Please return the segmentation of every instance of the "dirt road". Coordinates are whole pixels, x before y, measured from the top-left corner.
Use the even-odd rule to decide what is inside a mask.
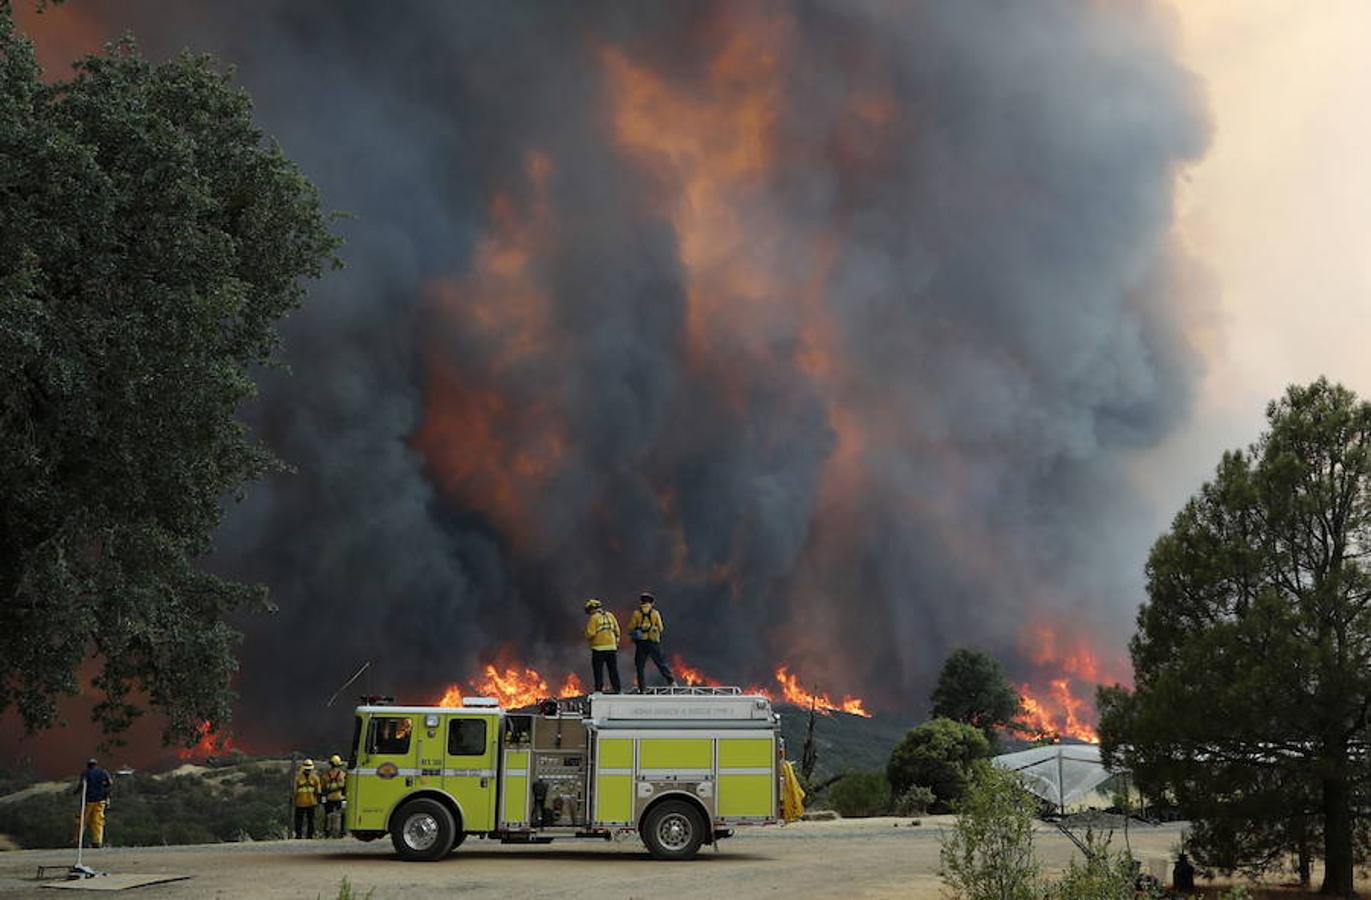
[[[909,827],[909,820],[889,818],[806,823],[747,831],[687,863],[662,863],[648,859],[640,843],[561,842],[540,847],[508,846],[471,838],[450,858],[430,865],[396,861],[387,839],[365,845],[356,841],[270,842],[147,848],[113,848],[89,853],[88,862],[98,869],[116,873],[176,873],[193,875],[192,880],[133,889],[124,896],[143,898],[334,898],[345,874],[363,896],[374,888],[376,900],[458,894],[465,898],[549,897],[566,898],[626,898],[718,897],[728,900],[756,897],[898,897],[935,898],[941,894],[938,874],[939,831],[950,819],[927,816],[920,827]],[[70,862],[72,851],[22,851],[0,854],[0,898],[59,897],[66,893],[37,888],[32,878],[37,864]],[[1131,829],[1132,847],[1139,857],[1161,859],[1180,837],[1179,825]],[[1041,826],[1035,844],[1046,867],[1061,868],[1071,856],[1071,844],[1048,826]]]

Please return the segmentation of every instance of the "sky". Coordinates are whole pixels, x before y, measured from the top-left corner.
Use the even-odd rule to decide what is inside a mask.
[[[1140,454],[1136,473],[1154,496],[1161,525],[1212,471],[1224,449],[1245,445],[1261,432],[1265,405],[1289,384],[1327,375],[1365,396],[1371,395],[1371,357],[1366,346],[1371,309],[1371,80],[1371,59],[1365,38],[1371,34],[1371,4],[1354,0],[1300,3],[1271,0],[1196,0],[1175,5],[1184,63],[1204,82],[1213,128],[1209,152],[1181,181],[1178,228],[1209,285],[1216,308],[1197,311],[1192,323],[1205,363],[1199,395],[1189,420],[1158,447]]]

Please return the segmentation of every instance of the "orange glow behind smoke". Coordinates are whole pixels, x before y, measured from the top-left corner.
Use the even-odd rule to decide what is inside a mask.
[[[489,213],[491,233],[476,246],[470,274],[460,279],[437,282],[429,288],[431,308],[443,321],[460,322],[467,336],[492,353],[478,372],[464,370],[451,351],[435,343],[428,348],[428,388],[424,417],[412,439],[445,490],[468,507],[486,514],[503,533],[525,548],[538,542],[536,507],[550,481],[561,471],[567,446],[564,424],[553,404],[541,398],[509,396],[497,387],[503,377],[554,355],[557,337],[552,324],[552,301],[542,286],[538,265],[554,246],[556,226],[546,196],[552,164],[544,154],[530,153],[523,168],[527,198],[520,202],[507,192],[496,192]]]
[[[234,747],[233,741],[226,736],[217,734],[211,722],[206,719],[198,729],[199,738],[193,746],[186,748],[179,749],[176,754],[181,760],[203,759],[214,756],[220,756],[232,751]]]

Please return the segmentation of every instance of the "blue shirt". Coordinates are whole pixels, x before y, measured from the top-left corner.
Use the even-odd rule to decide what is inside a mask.
[[[85,769],[81,774],[76,793],[80,794],[82,782],[86,785],[86,802],[96,802],[106,800],[109,796],[112,780],[108,773],[102,768],[96,766]]]

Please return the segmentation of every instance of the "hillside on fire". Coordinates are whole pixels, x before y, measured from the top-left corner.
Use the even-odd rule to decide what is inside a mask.
[[[257,441],[250,464],[199,487],[232,495],[221,514],[205,509],[194,546],[242,609],[268,596],[272,614],[232,613],[227,626],[244,634],[236,669],[219,660],[207,674],[239,695],[232,731],[242,746],[267,752],[302,728],[321,735],[334,724],[324,701],[366,661],[368,691],[426,697],[492,666],[587,678],[577,646],[581,601],[599,596],[624,620],[638,591],[653,590],[667,622],[666,649],[728,684],[778,686],[782,669],[808,688],[909,719],[919,716],[941,658],[957,644],[980,645],[1004,660],[1023,695],[1060,730],[1091,728],[1093,687],[1130,679],[1122,652],[1150,523],[1123,470],[1128,454],[1162,439],[1188,406],[1195,354],[1178,316],[1195,301],[1168,218],[1173,173],[1205,148],[1204,117],[1191,80],[1169,60],[1167,26],[1145,3],[1130,11],[1053,7],[1066,39],[1043,68],[1015,30],[1048,26],[1036,11],[967,6],[913,10],[659,5],[473,14],[435,8],[402,23],[369,4],[278,4],[247,18],[216,4],[184,4],[178,17],[139,3],[14,7],[48,85],[69,77],[71,59],[130,29],[149,60],[166,60],[187,43],[233,62],[253,119],[319,188],[319,209],[349,213],[326,226],[346,241],[342,272],[320,271],[329,239],[266,215],[258,219],[298,236],[296,268],[257,284],[232,275],[223,290],[282,291],[291,274],[324,276],[287,318],[253,317],[278,367],[242,368],[229,397]],[[93,661],[35,697],[118,688],[101,711],[121,727],[155,676],[130,661],[102,675]],[[204,692],[169,711],[177,740],[228,726],[229,710]],[[73,83],[92,85],[174,75],[89,64]],[[48,529],[36,508],[6,528],[19,548]],[[1072,109],[1132,110],[1098,129],[1079,130]],[[198,229],[238,243],[212,200]],[[38,575],[41,556],[22,555],[6,590]],[[163,651],[154,671],[185,674],[196,667]],[[37,394],[20,393],[8,416],[33,416]],[[66,649],[72,661],[102,640],[95,632]],[[167,259],[159,276],[174,296],[178,262]],[[40,269],[38,298],[65,288]],[[225,259],[225,272],[261,269],[246,257]],[[329,38],[300,23],[334,21]],[[143,404],[117,415],[164,416]],[[1128,50],[1099,40],[1126,31]],[[172,678],[150,696],[173,700]]]
[[[981,898],[986,878],[1021,900],[1158,897],[1207,875],[1354,896],[1371,848],[1371,369],[1360,332],[1367,314],[1371,67],[1371,6],[1357,0],[1313,4],[959,0],[623,0],[375,3],[364,0],[0,0],[0,833],[24,855],[75,843],[74,876],[91,875],[82,853],[149,846],[347,839],[349,865],[472,857],[506,885],[504,845],[574,844],[676,863],[755,839],[753,894],[803,842],[938,821],[938,837],[909,836],[908,876],[877,886],[838,866],[822,889],[879,895],[907,887]],[[263,851],[264,872],[331,852],[293,844]],[[648,892],[628,874],[609,894]],[[321,890],[286,879],[282,896]]]

